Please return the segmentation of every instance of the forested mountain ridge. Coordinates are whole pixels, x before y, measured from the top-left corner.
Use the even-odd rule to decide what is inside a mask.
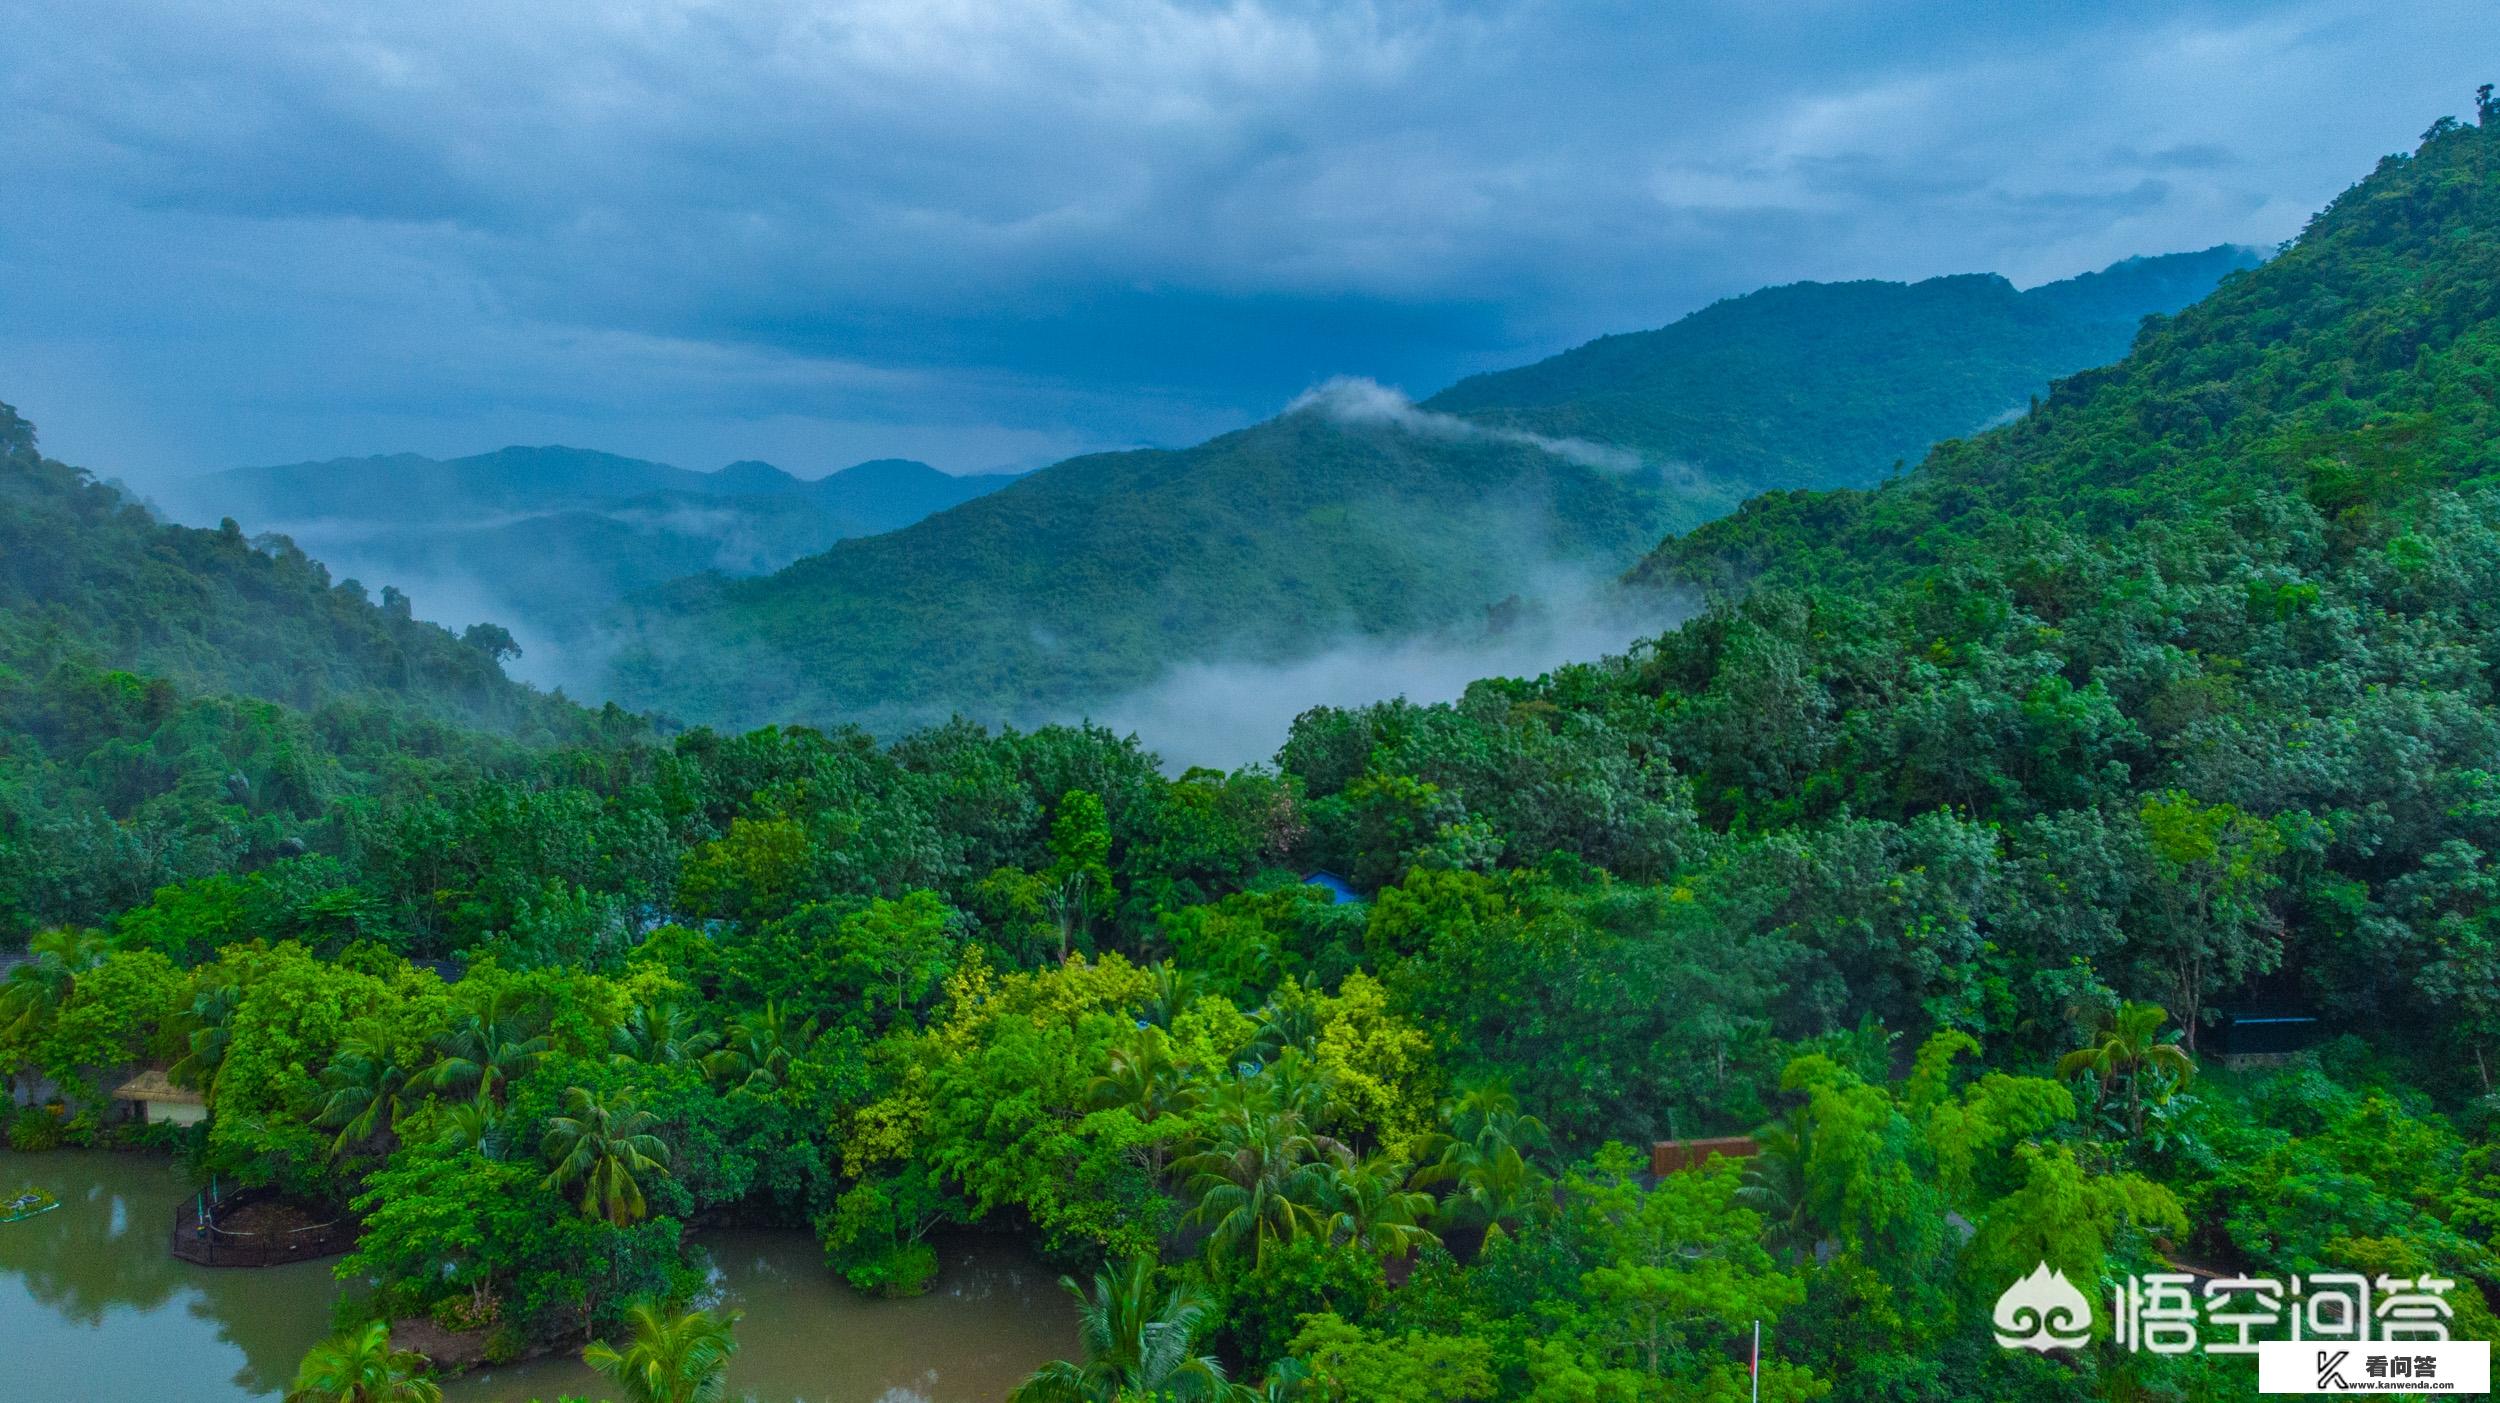
[[[1640,569],[1642,578],[1730,585],[1752,580],[1867,585],[2013,547],[2024,531],[2051,524],[2107,536],[2156,520],[2266,530],[2250,513],[2297,497],[2341,531],[2384,522],[2385,511],[2488,476],[2496,467],[2490,365],[2495,251],[2489,144],[2478,127],[2436,133],[2416,156],[2395,158],[2320,214],[2287,253],[2173,318],[2151,325],[2124,363],[2062,379],[2036,412],[2011,427],[1943,445],[1916,472],[1866,492],[1770,493],[1703,529],[1664,544]]]
[[[346,796],[468,773],[552,744],[637,733],[640,723],[612,711],[599,716],[506,679],[500,667],[501,630],[488,625],[463,636],[410,617],[405,599],[387,588],[378,602],[282,540],[249,540],[230,522],[213,531],[165,525],[119,491],[38,453],[33,425],[0,404],[0,945],[40,922],[97,919],[165,882],[276,856]]]
[[[613,673],[616,696],[669,714],[746,726],[778,719],[856,722],[887,731],[962,711],[1028,721],[1066,712],[1145,681],[1174,658],[1219,644],[1242,656],[1280,656],[1356,629],[1422,630],[1480,611],[1558,561],[1602,571],[1666,529],[1700,520],[1700,512],[1661,491],[1657,473],[1591,467],[1515,441],[1420,436],[1392,423],[1350,424],[1315,406],[1184,451],[1142,450],[1073,459],[907,530],[849,542],[764,579],[682,581],[638,607]]]
[[[955,475],[906,459],[872,459],[811,480],[799,478],[769,463],[746,459],[706,473],[609,453],[553,445],[514,446],[448,461],[403,454],[223,470],[167,484],[160,494],[181,509],[274,523],[333,518],[371,528],[603,508],[658,494],[676,494],[672,499],[795,498],[842,521],[854,534],[889,530],[1014,481],[1014,474]]]
[[[482,729],[527,732],[572,709],[506,680],[491,643],[411,620],[401,597],[385,585],[378,602],[353,582],[333,582],[327,569],[281,538],[250,539],[231,521],[213,530],[162,524],[120,491],[38,453],[32,424],[0,405],[0,625],[0,639],[12,664],[39,668],[60,657],[161,676],[192,692],[230,692],[311,710],[331,700],[389,694],[412,708]]]
[[[1179,660],[1290,660],[1346,639],[1478,626],[1487,607],[1576,574],[1611,574],[1657,538],[1727,510],[1756,485],[1875,481],[1899,457],[2018,409],[2055,375],[2122,354],[2143,312],[2172,309],[2255,256],[2221,246],[2201,253],[2129,261],[2097,275],[2022,292],[1995,276],[1775,288],[1723,303],[1661,330],[1604,339],[1528,368],[1466,380],[1420,407],[1335,386],[1281,417],[1190,449],[1089,456],[1044,469],[1005,491],[886,537],[847,542],[760,580],[688,582],[638,600],[623,625],[609,691],[630,704],[719,724],[851,721],[885,732],[960,714],[1017,721],[1074,714],[1144,685]]]
[[[1605,337],[1528,367],[1472,377],[1425,401],[1423,407],[1547,436],[1582,438],[1629,448],[1657,461],[1676,461],[1740,490],[1866,486],[1901,459],[1916,460],[1932,443],[2016,414],[2054,378],[2123,356],[2145,316],[2176,311],[2260,260],[2253,250],[2224,244],[2200,252],[2131,259],[2102,271],[2021,291],[1995,275],[1959,275],[1908,284],[1872,281],[1775,287],[1725,301],[1657,330]]]

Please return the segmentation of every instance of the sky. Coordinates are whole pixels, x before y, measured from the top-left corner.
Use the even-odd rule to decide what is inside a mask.
[[[810,476],[873,456],[915,456],[956,472],[1032,466],[1096,447],[1187,443],[1265,416],[1334,376],[1364,376],[1417,393],[1775,282],[1998,271],[2026,286],[2139,254],[2291,238],[2316,208],[2500,73],[2489,0],[2055,4],[1151,3],[1147,0],[739,0],[735,3],[289,0],[0,0],[0,396],[37,422],[49,453],[131,481],[231,466],[406,450],[447,457],[513,443],[566,442],[703,468],[758,457]]]

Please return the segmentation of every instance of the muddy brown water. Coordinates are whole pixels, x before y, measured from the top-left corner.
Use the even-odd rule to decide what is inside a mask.
[[[231,1403],[280,1398],[305,1350],[328,1331],[333,1304],[344,1289],[331,1273],[336,1259],[267,1269],[207,1269],[172,1260],[165,1248],[171,1214],[193,1189],[168,1162],[154,1157],[75,1151],[20,1156],[0,1149],[0,1189],[28,1182],[54,1191],[62,1208],[0,1229],[0,1394],[14,1403]],[[941,1244],[943,1271],[930,1294],[907,1302],[862,1298],[826,1271],[808,1234],[780,1230],[719,1230],[696,1235],[714,1259],[711,1303],[743,1310],[729,1396],[761,1403],[995,1403],[1042,1361],[1070,1353],[1075,1345],[1074,1310],[1052,1274],[1004,1240],[973,1235]],[[445,1383],[446,1403],[523,1403],[565,1396],[604,1398],[601,1380],[571,1355],[471,1374]]]

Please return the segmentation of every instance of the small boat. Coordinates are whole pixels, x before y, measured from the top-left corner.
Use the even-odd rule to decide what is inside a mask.
[[[21,1221],[58,1208],[60,1203],[56,1196],[43,1190],[30,1187],[6,1201],[0,1201],[0,1225]]]

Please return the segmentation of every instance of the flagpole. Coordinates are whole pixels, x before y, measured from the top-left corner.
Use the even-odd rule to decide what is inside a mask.
[[[1760,1365],[1761,1323],[1758,1318],[1754,1323],[1751,1371],[1752,1403],[1759,1403],[1760,1395]]]

